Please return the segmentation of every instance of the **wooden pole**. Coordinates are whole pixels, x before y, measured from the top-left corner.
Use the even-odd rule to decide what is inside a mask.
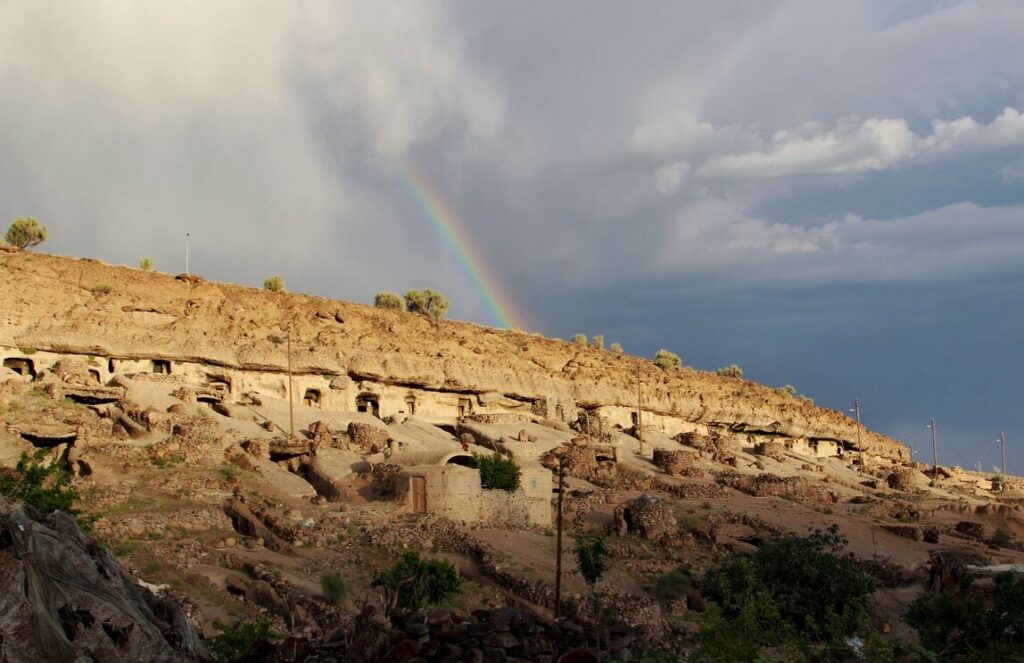
[[[860,402],[859,399],[855,401],[855,407],[857,426],[857,441],[859,453],[860,454],[861,466],[862,471],[866,469],[866,465],[863,447],[861,440],[861,423]]]
[[[643,445],[642,422],[642,405],[641,382],[641,371],[639,363],[637,366],[637,435],[639,442],[639,455],[642,457],[644,453]]]
[[[287,358],[288,380],[289,412],[290,422],[289,437],[295,438],[294,423],[294,410],[293,387],[291,354],[291,342],[290,338],[291,332],[290,324],[286,335],[287,343]]]
[[[937,479],[937,469],[938,465],[937,456],[936,424],[936,422],[932,417],[930,425],[932,435],[933,457],[933,478]]]
[[[561,582],[562,560],[562,542],[563,526],[562,522],[564,485],[564,459],[559,456],[558,481],[558,491],[556,525],[556,550],[555,605],[554,609],[556,619],[561,616]]]

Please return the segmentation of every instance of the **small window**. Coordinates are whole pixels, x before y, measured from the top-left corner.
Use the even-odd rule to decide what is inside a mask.
[[[109,358],[107,363],[108,373],[113,374],[115,373],[115,361],[113,358]]]
[[[458,415],[460,419],[472,414],[472,401],[467,398],[459,398],[458,403]]]
[[[406,397],[405,401],[406,403],[406,411],[409,416],[415,415],[416,409],[416,398],[410,395]]]
[[[158,374],[171,374],[171,362],[168,360],[152,360],[153,373]]]

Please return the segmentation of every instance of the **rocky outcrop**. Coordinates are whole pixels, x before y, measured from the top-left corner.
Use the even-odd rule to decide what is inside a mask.
[[[662,370],[649,361],[508,330],[493,329],[465,323],[429,321],[422,316],[293,294],[269,294],[259,290],[197,280],[181,281],[169,276],[86,261],[20,252],[7,256],[0,268],[0,299],[5,305],[0,321],[0,346],[91,356],[185,361],[247,370],[285,372],[287,359],[280,337],[281,323],[289,322],[296,344],[292,371],[298,374],[336,375],[386,384],[479,395],[497,394],[522,402],[575,403],[583,408],[635,406],[638,374],[645,411],[702,425],[754,433],[763,432],[798,438],[834,440],[853,448],[859,439],[874,454],[899,460],[910,458],[907,448],[893,440],[861,428],[845,414],[781,395],[752,382],[684,368]],[[115,284],[110,293],[98,298],[91,290],[98,284]],[[140,311],[159,311],[159,315],[136,315]]]
[[[73,518],[59,511],[44,517],[30,507],[0,499],[0,581],[5,589],[0,594],[0,659],[10,663],[92,661],[166,661],[207,660],[196,635],[180,607],[168,599],[155,596],[125,573],[109,551],[81,531]]]

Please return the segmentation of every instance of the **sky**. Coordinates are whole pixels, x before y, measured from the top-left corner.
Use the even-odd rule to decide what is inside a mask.
[[[930,418],[938,420],[939,462],[991,470],[999,464],[998,432],[1006,431],[1010,471],[1024,475],[1024,69],[1024,2],[846,2],[739,0],[677,3],[592,1],[276,2],[253,0],[58,3],[0,0],[0,223],[30,214],[50,228],[43,251],[133,265],[149,256],[160,271],[184,272],[184,234],[191,233],[191,270],[208,278],[258,286],[268,274],[281,274],[291,291],[368,302],[376,291],[434,287],[452,299],[451,317],[568,338],[575,333],[601,334],[639,356],[670,348],[689,366],[709,370],[737,362],[751,379],[771,385],[791,384],[821,405],[846,411],[859,398],[865,424],[931,455]]]

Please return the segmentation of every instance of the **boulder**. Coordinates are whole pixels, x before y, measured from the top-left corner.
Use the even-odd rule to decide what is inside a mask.
[[[119,565],[109,550],[82,532],[73,518],[59,511],[44,517],[30,507],[0,499],[0,544],[5,549],[0,556],[0,578],[7,589],[0,596],[0,661],[158,661],[209,660],[181,608],[170,600],[156,596],[138,584]]]

